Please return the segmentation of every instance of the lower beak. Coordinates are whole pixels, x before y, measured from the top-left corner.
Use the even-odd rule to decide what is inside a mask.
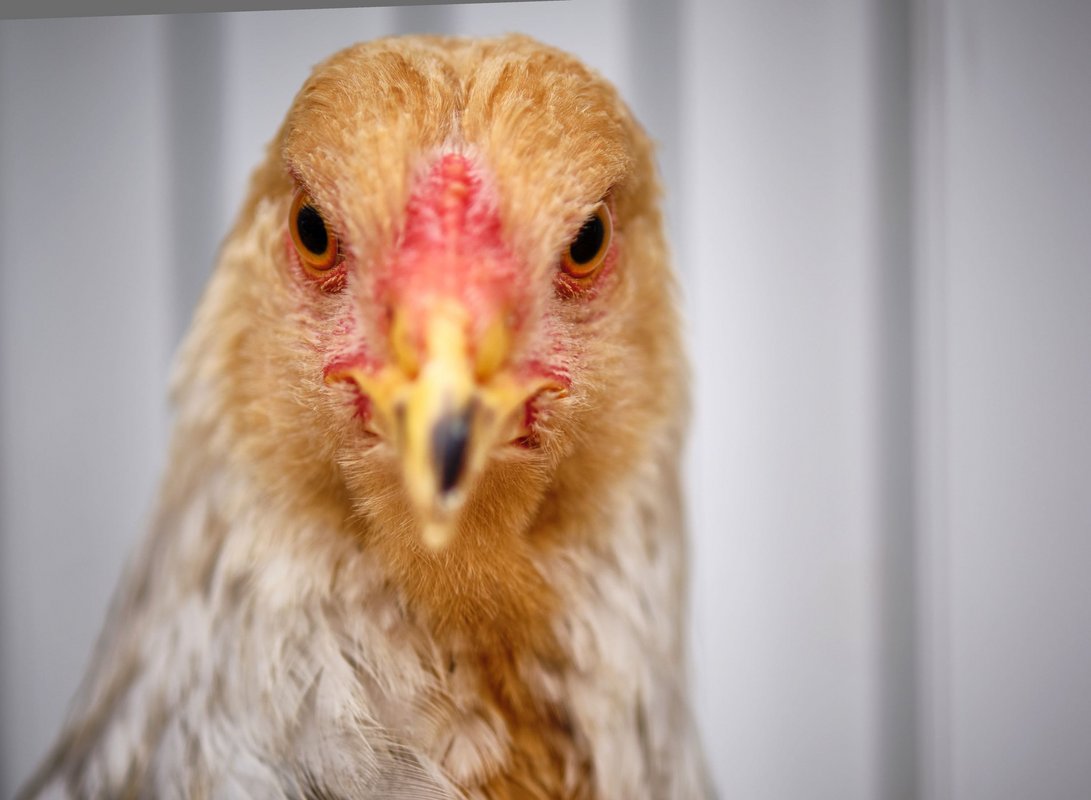
[[[390,336],[396,363],[372,375],[355,368],[328,376],[330,380],[350,379],[371,399],[377,432],[395,443],[400,453],[405,488],[421,522],[424,541],[436,549],[446,544],[456,531],[458,515],[494,449],[526,435],[525,410],[527,401],[552,384],[547,380],[519,382],[504,368],[511,334],[501,319],[490,323],[472,355],[468,335],[471,319],[457,303],[435,305],[427,315],[421,361],[404,333],[403,317],[396,316]]]

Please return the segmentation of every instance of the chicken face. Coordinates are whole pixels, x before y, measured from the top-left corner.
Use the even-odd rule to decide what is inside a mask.
[[[546,393],[564,394],[568,382],[560,355],[539,350],[543,338],[532,335],[542,322],[530,313],[538,278],[504,238],[496,191],[484,168],[456,148],[442,148],[413,186],[398,241],[373,278],[355,310],[360,316],[378,308],[383,316],[370,326],[379,333],[379,342],[347,342],[355,351],[344,357],[337,346],[323,368],[328,382],[351,381],[364,430],[396,449],[406,490],[422,525],[425,541],[434,546],[444,545],[454,529],[454,519],[484,466],[498,449],[538,447],[536,415],[550,407]],[[610,246],[602,237],[595,251]],[[306,264],[305,248],[299,262]]]
[[[593,505],[597,485],[635,459],[652,422],[676,414],[682,401],[669,272],[666,267],[648,143],[610,87],[571,58],[521,37],[485,42],[418,39],[374,42],[345,51],[319,67],[297,97],[238,225],[257,233],[271,271],[251,278],[259,317],[246,325],[273,328],[297,357],[286,364],[275,352],[247,354],[248,369],[261,371],[276,386],[249,404],[266,429],[241,431],[244,438],[265,437],[265,447],[294,454],[295,491],[342,493],[360,517],[434,548],[448,545],[461,530],[526,530],[548,492]]]

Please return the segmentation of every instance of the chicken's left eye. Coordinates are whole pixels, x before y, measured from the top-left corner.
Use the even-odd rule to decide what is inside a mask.
[[[332,268],[338,262],[339,248],[337,238],[330,229],[308,194],[300,188],[294,197],[290,213],[289,224],[293,242],[304,266],[311,270],[323,272]]]
[[[593,213],[589,216],[565,251],[562,257],[562,266],[565,272],[576,278],[586,278],[592,275],[602,263],[609,248],[612,235],[612,221],[610,212],[605,202],[599,204]]]

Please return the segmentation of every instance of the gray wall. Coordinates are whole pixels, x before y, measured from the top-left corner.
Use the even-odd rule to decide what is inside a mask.
[[[167,438],[165,388],[170,352],[172,227],[169,188],[171,166],[161,24],[137,18],[0,23],[0,481],[0,716],[3,724],[0,796],[11,797],[16,779],[24,777],[58,725],[85,664],[125,556],[137,538],[151,507]]]
[[[693,668],[698,717],[724,798],[1072,798],[1091,795],[1091,592],[1084,574],[1091,563],[1091,239],[1091,7],[1087,3],[878,0],[688,2],[672,9],[653,0],[573,0],[479,6],[0,22],[0,796],[8,796],[46,747],[80,678],[116,577],[152,506],[170,420],[164,390],[171,357],[253,167],[310,65],[344,44],[391,32],[425,30],[480,34],[524,30],[581,55],[617,83],[660,144],[696,373],[694,430],[686,464],[693,544]]]
[[[1091,4],[1083,2],[1014,3],[963,2],[931,9],[937,91],[928,101],[929,129],[924,146],[935,171],[924,189],[925,293],[930,328],[925,346],[928,451],[923,466],[928,477],[930,582],[935,708],[937,778],[958,798],[1071,798],[1091,796],[1091,269]]]

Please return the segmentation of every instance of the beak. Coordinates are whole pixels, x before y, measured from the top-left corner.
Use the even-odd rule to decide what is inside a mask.
[[[444,546],[456,531],[458,514],[495,448],[525,436],[525,403],[544,389],[560,389],[546,378],[519,382],[508,369],[512,333],[503,318],[492,319],[470,347],[471,316],[460,304],[446,300],[435,303],[423,317],[423,341],[414,341],[404,311],[395,312],[390,334],[394,363],[373,374],[354,367],[328,376],[327,381],[352,380],[371,400],[376,431],[396,445],[400,456],[405,487],[421,523],[424,542],[435,549]]]

